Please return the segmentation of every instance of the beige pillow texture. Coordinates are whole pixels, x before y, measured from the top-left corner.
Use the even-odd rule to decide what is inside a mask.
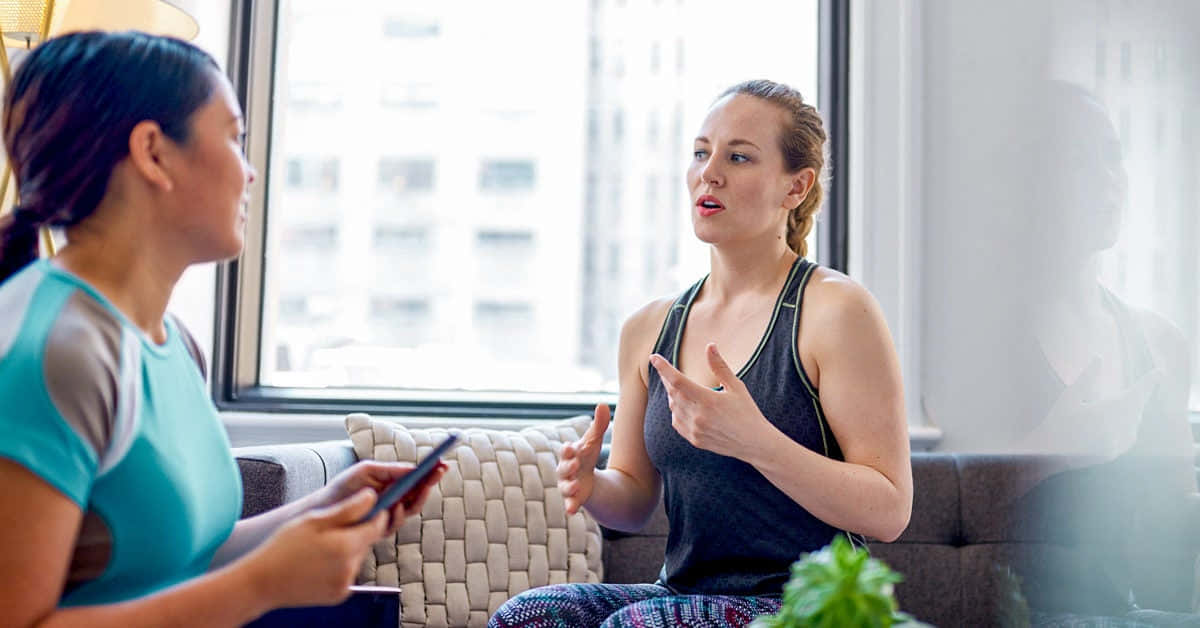
[[[555,471],[562,445],[582,437],[592,418],[583,416],[515,432],[483,429],[460,430],[461,442],[442,458],[450,468],[430,494],[420,514],[409,519],[394,536],[376,544],[361,570],[358,583],[401,587],[402,626],[485,626],[489,617],[509,598],[532,587],[569,582],[599,582],[602,578],[600,530],[595,520],[582,511],[567,517]],[[346,427],[358,458],[417,463],[448,435],[448,429],[408,429],[394,422],[355,413],[346,417]]]

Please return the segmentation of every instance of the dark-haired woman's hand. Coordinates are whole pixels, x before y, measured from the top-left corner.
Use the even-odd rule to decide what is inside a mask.
[[[415,468],[411,464],[368,460],[359,462],[340,473],[324,487],[312,495],[307,505],[309,509],[326,507],[338,503],[365,488],[371,488],[378,494]],[[439,466],[423,480],[420,485],[410,493],[411,497],[403,499],[391,508],[388,533],[394,532],[404,521],[406,517],[420,511],[431,489],[440,479],[448,467],[444,462],[439,462]]]
[[[242,560],[250,575],[249,582],[258,589],[258,597],[267,601],[270,607],[337,604],[348,597],[351,587],[370,546],[385,535],[387,524],[382,513],[368,521],[360,522],[375,502],[377,496],[365,489],[333,505],[312,510],[280,527],[268,540]]]
[[[672,417],[672,424],[676,431],[695,447],[747,461],[755,450],[755,445],[770,437],[771,431],[778,432],[763,415],[746,387],[721,356],[715,344],[711,343],[706,346],[706,355],[710,368],[722,384],[721,390],[714,390],[694,381],[679,371],[660,355],[652,355],[650,361],[659,374],[667,393]]]

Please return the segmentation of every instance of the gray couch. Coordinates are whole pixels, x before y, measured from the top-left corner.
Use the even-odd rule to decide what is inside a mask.
[[[906,577],[895,590],[902,609],[922,620],[940,626],[982,626],[1024,623],[1018,588],[1033,611],[1033,622],[1060,625],[1100,625],[1087,617],[1102,616],[1120,618],[1103,625],[1200,625],[1192,610],[1200,535],[1200,496],[1156,497],[1143,476],[1153,469],[1085,469],[1079,472],[1053,473],[1056,459],[1013,456],[914,454],[912,460],[915,489],[913,516],[905,533],[894,543],[870,543],[871,551]],[[348,440],[235,449],[245,485],[244,516],[256,514],[314,491],[356,460]],[[653,582],[661,565],[668,525],[660,508],[647,527],[636,535],[605,531],[603,554],[606,582]],[[1135,590],[1140,610],[1131,611],[1123,597]]]

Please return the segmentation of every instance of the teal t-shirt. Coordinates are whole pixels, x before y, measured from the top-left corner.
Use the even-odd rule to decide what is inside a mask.
[[[240,515],[243,488],[225,433],[204,385],[202,360],[186,331],[171,317],[166,318],[167,341],[159,346],[135,327],[100,294],[76,277],[44,260],[33,263],[0,286],[0,456],[22,465],[76,503],[84,514],[60,606],[110,603],[140,597],[204,573]]]

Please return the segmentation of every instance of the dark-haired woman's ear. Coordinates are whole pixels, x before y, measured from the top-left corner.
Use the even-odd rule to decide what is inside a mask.
[[[811,168],[804,168],[797,172],[790,175],[790,179],[791,187],[784,201],[783,205],[785,209],[791,210],[797,207],[805,200],[815,184],[817,176],[815,169]]]
[[[169,138],[165,135],[157,122],[147,120],[138,123],[130,133],[129,144],[129,158],[132,166],[147,182],[161,191],[168,192],[173,189],[173,182],[164,165],[164,156],[173,147]]]

